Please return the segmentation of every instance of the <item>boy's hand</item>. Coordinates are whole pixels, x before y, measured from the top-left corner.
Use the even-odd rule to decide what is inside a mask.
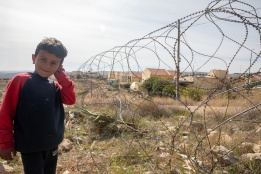
[[[58,73],[66,70],[63,68],[63,64],[62,66],[61,64],[56,73]]]
[[[15,155],[16,157],[16,152],[14,148],[9,148],[11,149],[0,150],[0,158],[2,158],[4,160],[12,160]]]
[[[65,68],[64,70],[63,65],[60,65],[60,66],[56,72],[55,71],[54,75],[57,79],[57,75],[63,73],[65,73]]]

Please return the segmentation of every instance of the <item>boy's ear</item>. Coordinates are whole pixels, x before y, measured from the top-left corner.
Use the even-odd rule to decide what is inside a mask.
[[[32,59],[34,65],[35,63],[35,59],[36,59],[34,54],[32,54]]]

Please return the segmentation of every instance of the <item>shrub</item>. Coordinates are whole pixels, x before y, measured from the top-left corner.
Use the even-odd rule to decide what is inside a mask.
[[[152,92],[152,88],[153,84],[156,79],[160,79],[157,77],[153,77],[146,79],[143,83],[142,87],[148,91],[146,92]]]
[[[156,79],[153,81],[152,90],[154,92],[163,92],[164,87],[170,84],[170,82],[166,80],[160,79]]]
[[[181,93],[183,96],[191,98],[193,101],[200,101],[205,93],[206,92],[202,89],[195,87],[187,87],[182,89],[182,93]]]
[[[167,94],[174,95],[175,97],[176,93],[176,85],[172,84],[169,84],[164,87],[162,92],[166,93]]]
[[[124,86],[123,84],[124,88],[129,89],[131,84],[124,84]]]

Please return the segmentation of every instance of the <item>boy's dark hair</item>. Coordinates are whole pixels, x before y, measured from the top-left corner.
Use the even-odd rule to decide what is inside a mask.
[[[58,40],[54,38],[50,37],[51,38],[45,38],[38,44],[36,49],[35,52],[35,56],[37,56],[40,50],[43,50],[55,55],[57,57],[61,59],[61,64],[62,64],[64,59],[67,55],[67,50],[62,43]]]

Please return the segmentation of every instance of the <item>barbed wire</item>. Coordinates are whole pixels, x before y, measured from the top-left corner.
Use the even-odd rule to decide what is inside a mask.
[[[78,68],[79,78],[76,82],[81,82],[81,88],[79,110],[97,116],[101,115],[90,113],[98,110],[104,116],[112,118],[107,124],[99,125],[103,130],[100,134],[101,139],[108,136],[114,129],[122,142],[122,151],[118,152],[117,159],[131,158],[137,157],[146,163],[144,171],[150,171],[154,173],[170,173],[176,171],[187,173],[211,173],[232,171],[237,165],[246,164],[243,156],[248,153],[253,153],[252,149],[247,151],[243,148],[244,143],[251,143],[260,147],[261,115],[260,91],[252,89],[249,87],[260,83],[260,79],[254,82],[250,82],[250,75],[260,75],[260,54],[261,38],[260,17],[256,11],[260,9],[242,1],[233,0],[214,0],[204,10],[191,14],[180,19],[181,31],[179,35],[182,40],[178,41],[178,20],[172,23],[149,33],[143,37],[129,41],[124,46],[118,46],[91,57]],[[182,68],[180,77],[186,77],[188,72],[193,75],[194,83],[198,81],[197,89],[204,87],[203,83],[208,83],[211,89],[200,96],[200,100],[196,102],[190,99],[185,92],[183,97],[177,98],[175,94],[162,91],[147,92],[143,91],[132,91],[120,88],[121,83],[132,83],[128,78],[131,74],[142,82],[148,78],[138,76],[137,73],[144,73],[145,67],[157,70],[154,76],[163,69],[176,71],[178,65]],[[111,157],[104,165],[96,165],[100,173],[110,173],[109,168],[115,158]],[[250,51],[252,57],[246,61],[249,65],[241,72],[241,62]],[[223,76],[207,73],[213,69],[220,69],[226,71]],[[229,78],[229,71],[238,71],[240,66],[240,74],[235,78]],[[93,147],[91,157],[94,163],[99,159],[99,154],[93,154]],[[112,81],[107,82],[108,78],[114,82],[118,80],[117,89],[110,86]],[[207,77],[199,77],[195,74],[206,71]],[[117,74],[127,74],[125,79],[120,79]],[[181,48],[180,56],[177,51],[179,43]],[[176,73],[171,78],[172,82],[176,77]],[[243,170],[251,170],[245,166]],[[122,155],[127,153],[130,158]],[[128,150],[135,154],[128,154]],[[122,126],[128,129],[123,131]],[[177,160],[181,164],[177,166]]]

